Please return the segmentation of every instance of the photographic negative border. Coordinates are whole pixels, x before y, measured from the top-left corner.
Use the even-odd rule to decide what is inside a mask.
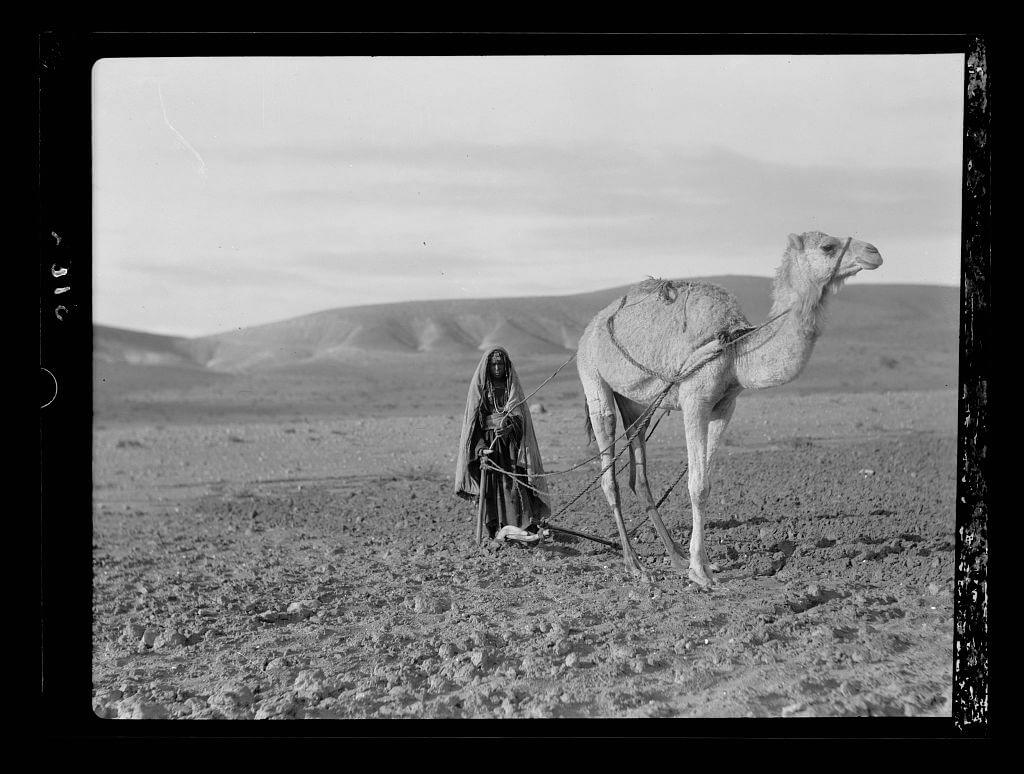
[[[82,515],[91,501],[91,114],[91,68],[100,58],[138,56],[219,56],[671,54],[757,53],[834,54],[962,53],[965,57],[960,352],[952,723],[928,724],[925,737],[989,737],[988,521],[991,469],[990,437],[991,295],[991,116],[990,39],[984,35],[767,34],[577,33],[111,33],[55,31],[38,33],[38,207],[37,243],[40,265],[40,364],[55,375],[60,395],[41,411],[41,513],[40,534],[41,670],[40,717],[54,736],[74,727],[80,736],[111,734],[90,711],[91,525]],[[801,737],[823,727],[827,736],[917,735],[923,725],[873,725],[846,732],[832,724],[801,724]],[[735,727],[720,731],[689,725],[669,735],[736,736]],[[119,735],[154,735],[152,724],[117,728]],[[778,726],[765,731],[746,727],[741,736],[776,736]],[[596,726],[574,727],[574,735],[608,734]],[[298,736],[315,733],[305,724],[293,730]],[[262,732],[232,728],[232,735]],[[172,736],[185,730],[179,727],[159,734]]]

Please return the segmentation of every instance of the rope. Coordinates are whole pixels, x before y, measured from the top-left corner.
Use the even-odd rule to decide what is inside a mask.
[[[570,501],[550,518],[555,518],[563,513],[599,482],[606,471],[615,464],[617,459],[628,447],[623,447],[609,465],[603,469],[599,475],[585,487]],[[660,508],[673,490],[687,473],[688,465],[684,464],[683,469],[673,482],[665,491],[655,505],[655,509]],[[645,522],[649,514],[649,508],[632,527],[627,530],[627,537],[631,539]],[[504,470],[487,459],[486,464],[487,468],[515,478],[521,475]],[[664,412],[646,436],[648,441],[658,424],[667,412]],[[520,485],[539,493],[537,489],[527,483],[516,482]],[[622,466],[616,466],[616,473],[620,470]]]
[[[528,483],[529,479],[563,474],[575,470],[600,457],[603,451],[566,470],[531,474],[509,471],[499,466],[488,457],[481,460],[481,466],[512,478],[519,484],[539,494],[545,494]],[[635,437],[634,428],[640,427],[656,410],[671,388],[670,384],[662,393],[656,401],[646,408],[642,414],[621,434],[614,439],[606,448],[613,446],[615,441],[631,434]],[[601,477],[630,446],[631,438],[629,438],[612,460],[610,464],[603,469],[596,479],[583,490],[569,504],[573,503],[595,484],[600,481]],[[664,414],[655,423],[646,436],[645,441],[650,438]],[[567,509],[568,505],[557,512],[556,517]]]
[[[599,451],[590,457],[583,460],[569,468],[561,470],[541,472],[530,474],[522,474],[498,468],[504,474],[512,477],[525,478],[549,477],[566,474],[575,471],[600,458],[601,452]],[[612,440],[612,444],[627,437],[630,431],[638,422],[634,422],[621,433]],[[661,420],[660,416],[645,440],[648,440],[654,429]]]
[[[647,407],[637,420],[611,441],[608,448],[625,435],[628,440],[597,477],[556,513],[556,517],[563,513],[599,482],[606,472],[615,466],[617,460],[630,446],[635,434],[630,433],[650,418],[673,388],[715,358],[747,337],[763,329],[791,311],[792,307],[786,308],[758,325],[727,338],[728,333],[717,336],[722,346],[711,352],[701,361],[686,369],[685,362],[673,376],[666,376],[644,365],[631,356],[614,334],[614,318],[627,305],[628,293],[621,298],[619,305],[605,322],[612,342],[629,363],[643,372],[666,383],[666,387],[652,404]],[[638,289],[646,294],[628,306],[633,306],[656,294],[666,304],[674,303],[678,298],[678,287],[673,281],[648,276],[648,280],[641,282]],[[529,474],[519,474],[504,470],[486,457],[481,463],[483,467],[510,476],[516,483],[541,494],[535,487],[518,479],[529,478]],[[574,351],[568,360],[526,397],[507,410],[511,410],[526,402],[544,386],[577,355]],[[576,470],[601,456],[601,452],[565,470],[534,474],[534,477],[561,475]],[[653,507],[657,510],[687,473],[688,463]],[[836,260],[832,275],[836,274],[853,238],[848,237]],[[640,519],[626,534],[630,538],[643,524],[649,514],[649,508]],[[646,434],[645,443],[650,439],[661,420],[669,411],[665,411]],[[690,293],[690,283],[686,283],[687,291],[684,300],[684,331],[686,327],[685,305]],[[716,339],[711,339],[700,346],[705,346]]]
[[[538,392],[542,388],[547,384],[567,365],[576,357],[577,353],[574,351],[566,361],[561,365],[546,379],[535,389],[531,393],[507,408],[501,413],[508,414],[515,409],[524,404]]]
[[[608,448],[612,447],[617,440],[627,437],[627,442],[597,476],[574,497],[554,514],[553,519],[565,512],[598,483],[607,471],[615,466],[618,459],[630,446],[635,434],[634,429],[650,419],[672,389],[705,365],[718,357],[728,348],[771,324],[789,312],[791,308],[784,309],[759,325],[745,330],[729,338],[722,334],[717,337],[723,346],[708,353],[706,357],[687,368],[684,362],[674,375],[668,376],[649,368],[632,357],[614,334],[614,318],[626,305],[628,293],[621,298],[618,308],[607,319],[606,326],[612,341],[627,361],[643,372],[667,384],[658,396],[630,426],[612,440]],[[597,454],[567,469],[533,474],[521,474],[503,469],[488,458],[481,460],[481,467],[508,476],[517,484],[540,494],[545,494],[527,482],[532,478],[562,475],[576,470],[601,456],[604,450],[600,450]],[[638,287],[647,293],[629,306],[635,305],[656,294],[665,304],[674,303],[678,298],[678,287],[672,281],[650,277]],[[549,382],[577,356],[575,351],[563,364],[527,396],[506,409],[506,414],[524,404]],[[689,466],[684,464],[682,471],[664,492],[654,507],[658,509],[686,474]],[[637,523],[626,533],[630,538],[645,522],[649,513],[649,508]],[[645,436],[645,444],[650,438],[667,411],[658,419]],[[848,239],[836,262],[836,271],[849,244]],[[691,286],[687,282],[687,291],[684,301],[684,314]],[[711,339],[700,347],[704,347],[716,339]]]
[[[647,292],[648,296],[656,292],[663,302],[667,304],[673,303],[677,300],[678,294],[678,286],[672,281],[654,277],[648,274],[648,279],[641,282],[638,286],[638,290]],[[686,283],[688,288],[690,284]]]
[[[492,462],[492,469],[496,469],[511,477],[527,477],[532,478],[553,476],[566,474],[579,469],[591,462],[600,458],[602,452],[599,452],[565,470],[551,471],[531,474],[520,474],[494,467]],[[527,401],[548,383],[567,365],[577,356],[575,351],[563,364],[527,396],[501,413],[507,414]],[[626,437],[631,429],[638,424],[643,415],[640,418],[612,440],[612,444]],[[648,440],[662,417],[658,418],[647,437]]]
[[[626,450],[631,447],[629,443],[623,445],[619,452],[614,456],[607,466],[604,467],[596,478],[592,481],[571,500],[556,513],[552,518],[554,518],[563,513],[583,496],[588,491],[599,482],[606,472],[613,467],[616,461]],[[670,384],[661,393],[655,402],[651,404],[629,428],[643,426],[644,418],[649,418],[661,403],[673,386]]]
[[[684,370],[682,366],[674,376],[665,376],[634,359],[614,334],[614,318],[625,305],[628,295],[624,295],[620,301],[620,305],[609,317],[606,322],[606,327],[613,343],[624,357],[635,367],[647,374],[664,382],[675,384],[683,381],[708,362],[723,353],[726,347],[733,346],[745,338],[762,329],[780,318],[789,312],[790,308],[781,311],[761,324],[742,331],[737,335],[727,339],[722,336],[717,337],[722,343],[722,348],[711,353],[704,361]],[[709,344],[716,339],[710,339],[696,349]]]
[[[624,295],[620,301],[619,307],[608,318],[606,322],[606,327],[609,333],[611,340],[630,364],[647,374],[664,382],[672,383],[673,378],[665,376],[657,372],[634,359],[616,337],[614,331],[614,318],[625,305],[628,295]]]
[[[591,482],[554,514],[553,519],[565,512],[597,484],[608,470],[614,467],[619,457],[630,447],[633,431],[651,417],[673,388],[709,362],[721,355],[726,347],[710,352],[705,358],[689,367],[684,363],[673,376],[667,377],[647,367],[635,360],[615,337],[613,321],[615,316],[626,304],[628,294],[623,296],[618,307],[608,319],[607,326],[613,342],[630,363],[646,373],[666,383],[665,387],[658,396],[630,426],[612,440],[609,447],[624,436],[629,440]],[[510,477],[518,484],[539,494],[544,494],[527,482],[531,478],[562,475],[576,470],[601,456],[602,450],[591,457],[565,470],[532,474],[521,474],[505,470],[486,457],[481,463],[483,467]],[[666,303],[673,303],[679,294],[671,281],[654,279],[649,282],[642,283],[640,288],[648,291],[641,301],[656,293]],[[758,326],[745,331],[727,342],[724,346],[730,346],[773,322],[788,311],[788,308]],[[575,352],[558,369],[527,396],[512,407],[517,407],[527,401],[545,385],[576,356]],[[689,466],[684,466],[682,472],[662,495],[655,507],[660,507],[685,474]],[[664,414],[655,423],[645,437],[645,442],[650,439]],[[631,534],[642,525],[646,518],[646,512],[640,522],[632,528]],[[690,293],[687,285],[687,298]]]

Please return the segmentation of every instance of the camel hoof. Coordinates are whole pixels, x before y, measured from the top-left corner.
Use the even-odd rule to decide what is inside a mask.
[[[699,572],[691,568],[688,572],[688,576],[689,580],[699,586],[700,588],[709,590],[715,583],[713,576],[709,576],[703,572]]]
[[[628,564],[626,568],[627,575],[644,584],[650,584],[653,582],[650,574],[638,565],[634,566]]]

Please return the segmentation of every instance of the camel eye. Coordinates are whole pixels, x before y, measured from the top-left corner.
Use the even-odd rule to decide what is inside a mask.
[[[830,252],[834,250],[835,245],[831,244],[830,244],[823,246],[822,250],[827,253],[828,252]]]

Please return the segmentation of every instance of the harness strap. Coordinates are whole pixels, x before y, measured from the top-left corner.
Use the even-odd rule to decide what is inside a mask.
[[[624,295],[620,301],[619,307],[609,316],[606,322],[606,327],[612,342],[628,362],[648,375],[658,379],[670,385],[679,384],[712,357],[688,369],[681,366],[679,371],[670,376],[654,370],[636,360],[627,350],[615,335],[614,328],[614,318],[625,305],[628,295]],[[758,328],[750,327],[721,333],[704,341],[695,347],[695,351],[717,340],[722,344],[723,348],[754,332]],[[717,356],[721,351],[712,355]]]

